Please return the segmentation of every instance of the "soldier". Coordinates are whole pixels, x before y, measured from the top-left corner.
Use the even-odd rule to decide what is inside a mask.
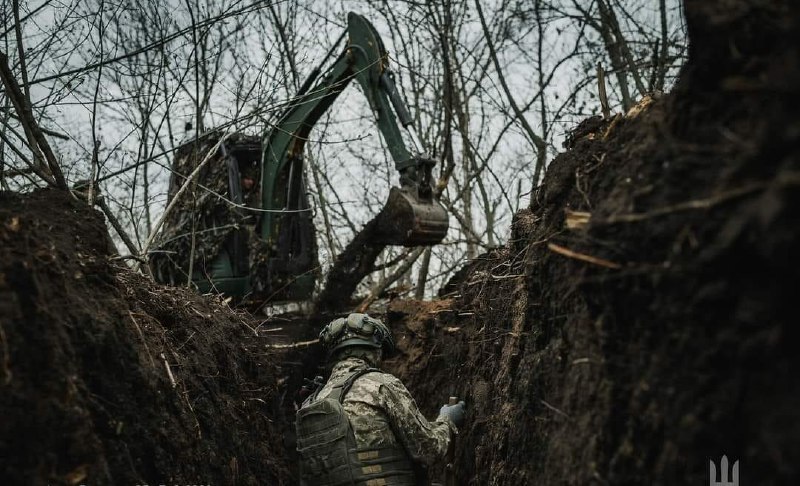
[[[408,391],[399,379],[378,369],[382,357],[395,349],[389,329],[381,321],[363,314],[352,313],[348,317],[334,320],[320,331],[320,340],[327,353],[330,376],[327,382],[305,400],[296,417],[297,447],[300,457],[300,484],[311,486],[340,485],[368,486],[424,485],[424,469],[445,457],[452,438],[464,421],[465,406],[463,401],[455,405],[443,405],[435,422],[429,422],[422,414]]]

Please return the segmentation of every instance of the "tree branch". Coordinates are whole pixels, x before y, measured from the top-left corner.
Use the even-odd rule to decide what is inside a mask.
[[[10,69],[7,55],[0,50],[0,76],[6,89],[6,93],[18,114],[30,146],[35,158],[45,158],[53,178],[42,178],[49,184],[67,191],[67,185],[53,152],[35,120],[30,107]]]
[[[533,147],[537,153],[537,159],[536,166],[534,170],[534,184],[537,184],[546,162],[546,142],[536,134],[519,108],[511,93],[501,68],[482,9],[480,5],[480,0],[474,0],[479,17],[484,36],[486,40],[493,63],[503,90],[516,116],[519,120]]]

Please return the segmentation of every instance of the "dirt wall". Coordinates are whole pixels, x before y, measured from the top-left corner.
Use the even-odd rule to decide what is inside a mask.
[[[740,460],[740,484],[798,484],[799,475],[800,393],[794,383],[800,372],[794,303],[798,301],[800,209],[800,123],[797,116],[800,85],[799,9],[795,1],[686,1],[692,49],[689,64],[672,95],[645,102],[627,116],[587,122],[575,133],[570,149],[553,161],[528,210],[518,213],[509,244],[472,262],[445,290],[439,303],[394,302],[387,316],[405,352],[390,367],[407,382],[423,408],[433,412],[449,394],[466,397],[470,410],[467,424],[457,443],[459,484],[568,484],[708,484],[710,460]]]
[[[54,485],[108,484],[287,484],[289,476],[280,435],[271,421],[277,385],[273,361],[253,329],[259,322],[228,309],[219,302],[181,289],[167,290],[132,272],[109,253],[110,243],[101,215],[61,191],[46,190],[27,195],[0,193],[0,434],[0,481],[4,484]]]

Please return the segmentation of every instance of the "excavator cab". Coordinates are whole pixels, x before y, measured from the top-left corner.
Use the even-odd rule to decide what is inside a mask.
[[[157,279],[169,283],[192,282],[202,291],[219,291],[238,298],[262,301],[299,300],[311,297],[319,271],[312,213],[307,196],[304,163],[304,146],[312,128],[351,81],[357,81],[366,97],[399,175],[399,187],[392,188],[386,205],[377,216],[376,244],[411,246],[436,244],[444,238],[448,228],[448,215],[437,199],[432,178],[433,161],[422,154],[420,142],[413,129],[413,120],[395,84],[387,53],[375,28],[362,16],[350,12],[347,30],[337,43],[348,36],[345,48],[323,75],[321,66],[314,70],[262,140],[237,134],[230,135],[221,143],[214,157],[197,177],[197,188],[165,224],[159,251],[151,257],[151,266]],[[178,150],[169,195],[173,198],[186,175],[190,174],[206,153],[197,148],[214,146],[224,134],[214,132],[187,143]],[[412,146],[411,151],[405,144],[402,127]],[[336,48],[336,44],[325,57],[324,64]]]
[[[314,290],[318,270],[316,242],[311,211],[303,179],[299,181],[300,189],[292,199],[297,211],[281,214],[283,230],[273,249],[267,249],[259,237],[262,221],[261,203],[262,181],[262,140],[258,137],[234,133],[222,141],[198,175],[196,187],[180,201],[175,211],[168,215],[155,252],[151,254],[149,264],[157,281],[173,285],[185,285],[190,281],[201,292],[217,292],[234,297],[239,301],[258,296],[258,300],[291,301],[306,299]],[[168,203],[174,198],[189,173],[193,172],[206,156],[218,143],[223,134],[213,131],[186,142],[177,148],[168,193]]]

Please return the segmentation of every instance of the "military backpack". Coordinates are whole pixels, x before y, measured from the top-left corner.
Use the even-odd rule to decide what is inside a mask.
[[[417,484],[412,464],[404,450],[392,447],[361,449],[357,447],[353,430],[343,407],[344,397],[357,379],[367,373],[381,371],[372,367],[352,372],[340,385],[335,386],[327,397],[318,400],[319,389],[306,400],[296,416],[297,450],[300,456],[300,486],[413,486]]]

